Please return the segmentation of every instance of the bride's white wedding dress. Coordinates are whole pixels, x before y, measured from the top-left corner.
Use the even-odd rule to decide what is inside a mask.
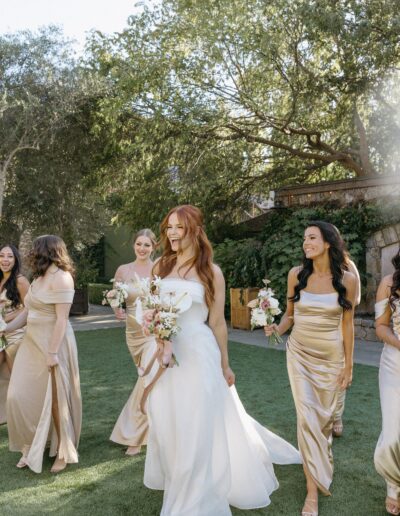
[[[278,482],[274,474],[273,464],[301,463],[299,452],[291,445],[261,425],[246,413],[234,386],[229,388],[222,374],[219,347],[211,330],[206,324],[208,310],[205,302],[203,285],[196,281],[173,278],[167,278],[162,281],[161,292],[188,292],[193,300],[191,308],[179,317],[178,322],[181,330],[173,342],[174,352],[180,365],[167,370],[155,385],[149,396],[147,408],[150,426],[145,467],[144,483],[148,488],[165,490],[161,516],[231,516],[230,505],[243,509],[266,507],[269,503],[271,493],[278,488]]]

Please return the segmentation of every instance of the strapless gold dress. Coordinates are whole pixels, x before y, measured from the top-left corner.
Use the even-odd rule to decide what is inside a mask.
[[[119,444],[129,446],[140,446],[147,443],[148,427],[148,422],[147,417],[140,411],[140,402],[142,398],[145,386],[144,378],[139,377],[115,425],[111,435],[110,440]],[[134,363],[136,367],[143,366],[143,361],[150,348],[154,351],[156,347],[155,340],[153,336],[148,337],[143,334],[142,327],[135,319],[137,292],[132,283],[128,283],[128,297],[126,301],[126,342]]]
[[[374,461],[376,470],[385,480],[387,484],[387,492],[389,496],[395,499],[400,498],[400,350],[389,344],[385,344],[381,356],[379,372],[379,385],[382,416],[382,430],[375,450]],[[395,309],[392,313],[393,329],[394,333],[400,338],[400,300],[395,300]],[[385,299],[375,304],[375,315],[377,319],[385,312],[389,299]]]
[[[298,444],[304,466],[313,478],[321,492],[329,496],[333,474],[332,437],[333,418],[339,390],[337,382],[340,373],[344,366],[344,351],[341,326],[343,310],[338,303],[338,293],[314,294],[302,290],[300,300],[294,304],[294,326],[287,343],[287,367],[297,414],[297,426]]]

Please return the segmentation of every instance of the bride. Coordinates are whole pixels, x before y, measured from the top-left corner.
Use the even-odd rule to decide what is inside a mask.
[[[155,385],[148,398],[149,433],[144,480],[145,486],[165,491],[161,516],[225,516],[231,514],[229,504],[243,510],[269,506],[271,493],[279,487],[272,464],[301,463],[300,455],[294,447],[259,424],[246,413],[234,386],[235,376],[229,364],[227,345],[227,328],[224,316],[225,284],[223,275],[218,266],[212,263],[212,248],[203,228],[203,218],[200,210],[190,205],[184,205],[172,209],[161,224],[161,235],[164,251],[153,271],[162,278],[161,292],[188,293],[192,299],[192,306],[177,319],[181,329],[172,346],[180,366],[167,369]]]

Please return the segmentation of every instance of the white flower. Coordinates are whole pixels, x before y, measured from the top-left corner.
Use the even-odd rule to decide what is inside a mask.
[[[251,323],[253,327],[260,326],[266,326],[267,324],[267,320],[266,313],[260,308],[254,308],[251,313]]]
[[[269,313],[274,316],[276,315],[279,315],[281,313],[281,309],[279,308],[273,308],[275,309],[271,309],[270,308]]]
[[[269,300],[269,304],[271,309],[275,309],[279,308],[279,302],[276,298],[270,297]]]
[[[3,318],[0,318],[0,332],[6,331],[5,330],[7,326],[7,323],[5,322]]]
[[[158,288],[160,287],[161,283],[162,280],[160,276],[155,276],[152,282],[155,287]]]

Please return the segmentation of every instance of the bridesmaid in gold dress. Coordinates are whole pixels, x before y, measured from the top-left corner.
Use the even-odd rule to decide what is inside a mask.
[[[377,301],[375,307],[376,315],[376,335],[385,342],[381,357],[379,373],[379,383],[382,418],[382,430],[376,447],[374,459],[376,471],[385,479],[387,487],[386,509],[389,514],[400,515],[400,510],[400,249],[392,261],[395,268],[394,274],[383,278],[377,292]]]
[[[283,335],[293,324],[293,329],[287,343],[287,366],[297,414],[297,429],[299,449],[303,460],[303,467],[307,484],[307,494],[302,512],[302,516],[316,516],[318,512],[318,490],[328,496],[333,474],[333,461],[331,448],[333,419],[339,390],[345,389],[351,384],[352,378],[354,336],[353,313],[357,281],[354,275],[344,270],[345,251],[344,244],[337,229],[331,224],[320,221],[310,222],[305,231],[303,246],[304,254],[303,266],[292,268],[288,276],[288,299],[286,311],[279,325],[274,324],[265,328],[266,335],[271,335],[274,330]]]
[[[0,309],[6,323],[10,322],[23,310],[23,302],[29,287],[29,281],[20,273],[21,263],[20,256],[16,247],[10,244],[0,247]],[[6,423],[6,404],[7,392],[13,363],[20,343],[24,334],[24,329],[21,328],[12,333],[7,335],[7,345],[0,353],[0,424]]]
[[[135,319],[137,293],[132,280],[137,276],[141,278],[151,278],[153,263],[151,256],[156,247],[156,237],[150,229],[142,229],[135,236],[133,240],[133,246],[135,257],[134,262],[122,265],[117,270],[115,274],[115,281],[122,281],[128,285],[128,297],[126,301],[126,311],[122,309],[115,309],[115,314],[118,319],[126,321],[126,342],[133,361],[137,368],[142,365],[142,357],[144,357],[149,346],[156,346],[154,338],[144,336],[141,325]],[[113,429],[110,440],[119,444],[127,446],[126,454],[132,456],[139,453],[142,445],[147,444],[148,426],[147,417],[141,412],[140,405],[144,390],[144,378],[139,377],[130,396],[127,401]]]
[[[57,456],[50,472],[58,473],[70,463],[78,462],[77,450],[81,428],[81,398],[76,341],[68,317],[74,294],[73,266],[64,243],[58,236],[46,235],[35,239],[29,256],[30,266],[33,272],[34,280],[25,299],[25,310],[6,326],[6,335],[27,324],[25,335],[19,349],[13,368],[7,398],[7,410],[9,441],[10,450],[22,452],[22,456],[17,465],[18,468],[28,467],[34,472],[41,473],[43,457],[46,446],[50,444],[50,456]]]

